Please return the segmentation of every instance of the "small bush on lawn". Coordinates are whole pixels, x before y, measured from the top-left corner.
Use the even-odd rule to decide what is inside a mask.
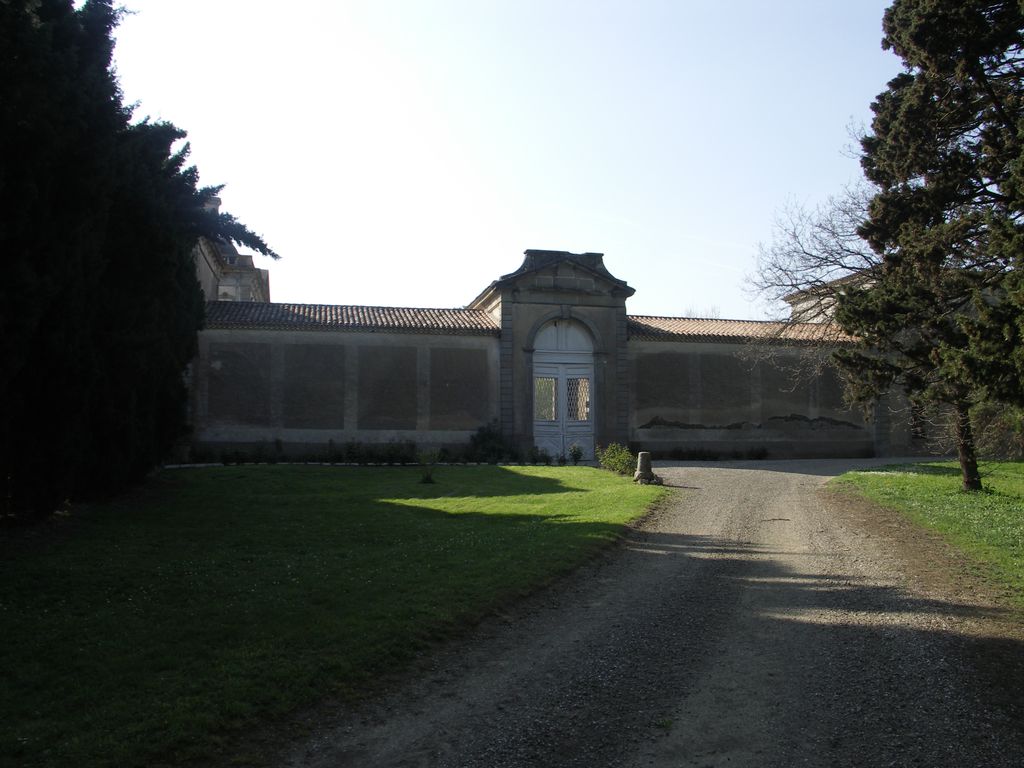
[[[465,457],[467,461],[492,464],[500,462],[519,461],[519,451],[509,442],[505,439],[497,422],[493,422],[479,428],[470,439],[465,451]]]
[[[420,484],[431,484],[435,482],[433,478],[433,473],[435,466],[439,459],[440,453],[438,450],[425,450],[417,453],[417,458],[421,468],[421,475]]]
[[[527,455],[527,462],[531,464],[540,464],[551,465],[552,461],[552,458],[546,450],[531,446]]]
[[[624,446],[617,443],[611,443],[603,449],[598,447],[596,451],[596,456],[600,465],[604,469],[623,475],[632,475],[636,467],[637,457]]]
[[[573,443],[570,447],[569,452],[569,456],[574,466],[577,465],[583,456],[583,450],[577,443]]]

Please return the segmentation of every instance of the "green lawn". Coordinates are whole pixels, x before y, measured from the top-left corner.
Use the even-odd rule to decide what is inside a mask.
[[[436,485],[421,485],[419,469],[259,466],[165,471],[139,491],[115,502],[84,508],[48,527],[0,533],[0,763],[22,766],[165,765],[208,754],[229,735],[329,695],[354,696],[380,671],[401,669],[421,649],[496,606],[572,568],[620,534],[623,523],[641,515],[663,492],[592,468],[442,467],[435,470]]]
[[[871,471],[849,472],[832,482],[837,488],[855,489],[866,497],[886,507],[900,511],[919,524],[942,533],[949,541],[985,565],[986,570],[1001,584],[1015,601],[1024,607],[1024,463],[984,462],[980,466],[986,490],[979,493],[968,493],[961,490],[960,468],[956,462],[930,462],[925,464],[887,467]]]

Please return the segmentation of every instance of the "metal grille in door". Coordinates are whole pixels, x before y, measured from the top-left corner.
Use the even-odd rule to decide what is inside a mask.
[[[551,377],[535,377],[534,408],[534,419],[540,421],[555,421],[558,417],[558,401],[557,378]]]
[[[586,377],[567,377],[567,416],[570,421],[588,421],[590,417],[590,380]]]

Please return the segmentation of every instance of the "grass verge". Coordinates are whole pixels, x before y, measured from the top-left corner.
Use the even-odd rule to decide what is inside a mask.
[[[921,464],[886,467],[874,470],[847,473],[831,482],[839,490],[852,489],[880,505],[899,511],[918,524],[941,533],[953,544],[983,565],[989,576],[1005,588],[1009,598],[1024,608],[1024,463],[986,462],[980,465],[986,490],[976,493],[961,491],[960,469],[956,462],[931,462]]]
[[[643,514],[665,491],[590,468],[453,467],[436,470],[436,485],[419,484],[419,469],[258,466],[165,471],[132,496],[78,510],[48,527],[3,533],[0,545],[0,762],[21,766],[166,766],[211,754],[235,732],[329,696],[354,697],[376,675],[401,669],[423,648],[498,605],[574,567],[621,534],[623,524]]]

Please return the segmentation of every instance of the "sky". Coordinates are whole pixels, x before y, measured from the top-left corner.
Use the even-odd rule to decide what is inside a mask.
[[[295,0],[291,3],[225,0],[123,0],[129,12],[116,34],[115,61],[126,103],[137,103],[135,117],[170,121],[190,134],[191,157],[205,185],[223,185],[222,207],[262,235],[282,259],[256,258],[257,265],[270,268],[271,298],[282,302],[444,307],[465,306],[496,278],[517,269],[527,248],[604,253],[607,269],[636,289],[628,313],[762,319],[774,310],[750,294],[744,279],[755,269],[759,243],[772,241],[774,221],[787,205],[818,206],[860,176],[853,136],[870,125],[870,103],[900,69],[900,60],[880,47],[882,0],[800,0],[709,2],[654,0]]]

